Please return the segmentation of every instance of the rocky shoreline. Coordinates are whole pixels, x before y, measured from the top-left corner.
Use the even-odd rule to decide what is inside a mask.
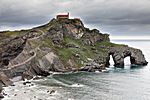
[[[144,66],[148,64],[141,50],[123,45],[115,44],[110,42],[109,35],[101,33],[99,30],[95,29],[91,30],[85,27],[80,19],[52,19],[48,24],[44,25],[28,30],[15,31],[11,32],[11,31],[0,32],[0,71],[0,90],[2,90],[2,87],[5,86],[13,85],[12,79],[15,77],[21,76],[20,80],[24,80],[28,79],[29,80],[36,76],[43,76],[45,77],[51,74],[50,72],[60,72],[81,71],[89,71],[89,72],[105,70],[109,65],[110,55],[112,55],[115,65],[113,66],[120,68],[124,68],[124,58],[129,56],[132,65]]]
[[[26,100],[30,99],[35,100],[41,100],[45,99],[47,100],[52,98],[56,98],[57,95],[59,95],[56,90],[58,90],[52,87],[50,87],[42,86],[35,83],[35,82],[31,80],[29,81],[21,81],[15,82],[15,86],[4,87],[3,93],[4,99],[5,100],[19,100],[17,99]],[[38,81],[40,81],[39,79]],[[21,91],[20,89],[21,87]],[[42,94],[41,92],[42,90]]]

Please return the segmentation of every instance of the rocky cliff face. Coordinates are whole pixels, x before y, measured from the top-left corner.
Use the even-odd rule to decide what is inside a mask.
[[[100,32],[96,29],[91,30],[85,27],[84,26],[81,20],[77,19],[66,19],[60,20],[56,19],[52,19],[48,24],[41,26],[28,30],[17,31],[9,32],[0,32],[2,40],[0,42],[0,65],[1,71],[0,75],[1,83],[5,85],[11,84],[12,82],[6,83],[5,79],[9,79],[18,76],[22,76],[23,79],[30,79],[38,75],[45,76],[49,75],[51,71],[59,72],[76,71],[94,71],[98,70],[101,71],[105,69],[109,64],[109,56],[112,55],[115,63],[115,67],[124,67],[124,57],[130,56],[131,60],[131,64],[140,65],[147,65],[147,61],[145,60],[144,56],[140,50],[123,45],[114,44],[109,41],[109,34],[104,34]]]
[[[27,40],[22,38],[24,37],[16,37],[11,39],[10,39],[6,41],[2,44],[1,43],[0,54],[0,64],[1,68],[8,65],[10,60],[11,60],[17,57],[22,51],[24,46],[25,46],[26,41]]]
[[[145,60],[144,55],[143,55],[141,50],[125,46],[118,46],[120,47],[116,47],[110,48],[110,49],[108,53],[108,58],[107,63],[109,66],[109,57],[111,54],[115,64],[114,66],[123,68],[124,66],[124,58],[129,57],[130,57],[130,61],[132,65],[137,65],[142,66],[147,65],[148,62]]]

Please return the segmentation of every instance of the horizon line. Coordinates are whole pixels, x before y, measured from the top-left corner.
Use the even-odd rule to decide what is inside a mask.
[[[150,36],[110,36],[110,40],[150,40]]]

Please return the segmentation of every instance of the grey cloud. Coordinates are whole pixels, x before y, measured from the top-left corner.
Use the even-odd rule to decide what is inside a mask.
[[[84,20],[85,23],[90,26],[96,28],[98,28],[103,31],[108,32],[114,35],[140,35],[142,31],[144,35],[150,35],[148,32],[150,31],[150,4],[150,0],[1,0],[0,3],[0,27],[7,26],[11,27],[24,26],[33,26],[45,23],[47,22],[54,17],[57,13],[62,12],[70,12],[72,16],[79,17]]]

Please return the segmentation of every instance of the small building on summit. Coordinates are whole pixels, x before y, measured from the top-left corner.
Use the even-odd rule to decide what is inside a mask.
[[[69,13],[61,13],[63,14],[59,14],[55,17],[58,19],[69,19]]]

